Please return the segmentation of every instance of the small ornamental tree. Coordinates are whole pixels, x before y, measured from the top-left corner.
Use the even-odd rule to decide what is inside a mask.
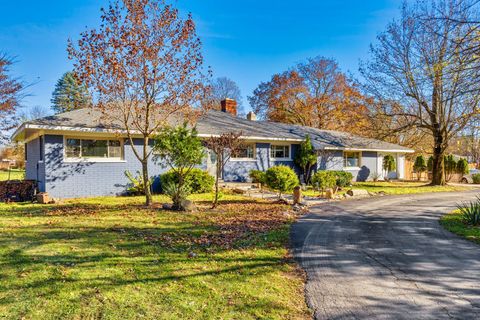
[[[317,161],[317,156],[314,149],[309,135],[307,135],[304,141],[300,144],[300,148],[298,153],[295,159],[295,163],[301,168],[303,172],[304,182],[309,185],[312,167],[314,166]]]
[[[87,107],[91,105],[91,99],[88,91],[85,85],[81,84],[77,78],[74,72],[66,72],[57,82],[51,100],[53,109],[56,113],[60,113],[70,111]]]
[[[216,167],[215,190],[215,196],[213,202],[213,207],[216,207],[218,203],[219,187],[219,180],[223,173],[224,167],[231,157],[232,155],[234,156],[238,154],[244,146],[244,142],[241,138],[242,132],[231,132],[225,133],[217,137],[212,136],[204,141],[204,145],[217,156]]]
[[[457,163],[453,155],[451,154],[445,156],[444,163],[445,168],[444,169],[445,175],[445,179],[447,182],[450,181],[454,173],[456,173],[456,169]]]
[[[205,155],[203,146],[201,140],[198,138],[196,128],[188,129],[186,122],[183,126],[179,126],[174,128],[170,127],[164,127],[154,139],[154,145],[153,149],[157,157],[164,161],[164,166],[169,166],[178,178],[178,182],[174,186],[171,196],[173,203],[173,208],[177,210],[183,210],[182,201],[189,190],[186,190],[185,183],[185,178],[195,166],[201,164]]]
[[[461,158],[457,163],[456,169],[457,173],[464,175],[469,173],[469,168],[467,160],[463,158]]]
[[[427,165],[424,157],[422,156],[424,155],[420,155],[416,157],[413,167],[414,170],[417,174],[417,179],[420,180],[421,178],[421,174],[427,170]]]
[[[388,180],[388,176],[389,172],[391,172],[396,169],[396,165],[394,157],[391,155],[385,155],[383,159],[383,169],[385,172],[385,180],[389,181]]]
[[[270,168],[266,171],[266,183],[268,187],[279,192],[279,198],[281,198],[283,193],[291,191],[299,184],[299,181],[297,175],[291,167],[284,165],[275,166]]]

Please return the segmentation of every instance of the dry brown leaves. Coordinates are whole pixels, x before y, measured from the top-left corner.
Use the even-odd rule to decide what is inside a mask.
[[[293,220],[295,216],[288,206],[264,202],[232,202],[228,203],[224,203],[215,209],[211,209],[207,207],[199,207],[198,219],[195,224],[204,228],[203,232],[171,232],[158,235],[147,234],[143,234],[143,240],[168,247],[172,247],[180,245],[187,246],[195,246],[204,248],[208,250],[216,247],[226,249],[233,248],[238,241],[248,239],[282,227]]]

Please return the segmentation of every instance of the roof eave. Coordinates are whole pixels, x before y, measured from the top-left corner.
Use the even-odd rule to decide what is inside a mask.
[[[404,153],[414,153],[415,151],[416,150],[408,149],[400,149],[370,148],[361,148],[333,147],[325,147],[324,150],[328,150],[335,151],[335,150],[340,151],[362,151],[383,152]]]

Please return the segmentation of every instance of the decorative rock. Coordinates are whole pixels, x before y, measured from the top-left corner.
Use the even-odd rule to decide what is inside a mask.
[[[166,203],[162,204],[162,209],[165,210],[172,210],[172,204],[171,204]]]
[[[368,191],[367,190],[359,189],[354,189],[347,191],[347,193],[348,195],[353,197],[364,196],[370,196]]]
[[[182,200],[180,204],[184,211],[191,212],[195,211],[196,210],[196,206],[195,205],[192,201],[188,200],[184,199],[186,200]]]
[[[246,190],[238,188],[235,188],[231,191],[235,194],[238,194],[242,195],[246,193]]]
[[[302,195],[301,188],[300,186],[296,186],[293,191],[293,203],[294,205],[299,204],[302,202]]]
[[[51,201],[50,200],[48,193],[44,192],[43,192],[36,194],[36,199],[38,203],[43,204],[47,204]]]
[[[331,188],[327,189],[326,188],[325,195],[326,193],[326,198],[329,199],[334,199],[335,194],[334,193],[333,189],[329,189]]]

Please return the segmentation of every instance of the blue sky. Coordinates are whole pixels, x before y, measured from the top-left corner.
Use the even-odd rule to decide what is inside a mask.
[[[378,32],[384,30],[386,24],[397,15],[402,0],[320,0],[314,1],[252,0],[232,1],[196,0],[188,1],[176,0],[176,4],[183,13],[191,12],[197,24],[199,34],[204,44],[205,63],[212,67],[215,76],[227,76],[238,83],[244,97],[244,105],[248,104],[246,99],[260,82],[268,80],[275,73],[283,71],[306,58],[320,55],[335,58],[344,71],[357,72],[359,59],[367,59],[369,45],[374,41]],[[23,103],[28,107],[39,105],[49,108],[51,94],[58,78],[65,72],[71,69],[71,62],[67,59],[66,46],[68,38],[76,39],[81,31],[99,24],[99,8],[108,0],[92,0],[6,1],[2,0],[0,20],[0,51],[15,57],[17,62],[13,68],[14,74],[33,84],[28,90],[31,95]]]

